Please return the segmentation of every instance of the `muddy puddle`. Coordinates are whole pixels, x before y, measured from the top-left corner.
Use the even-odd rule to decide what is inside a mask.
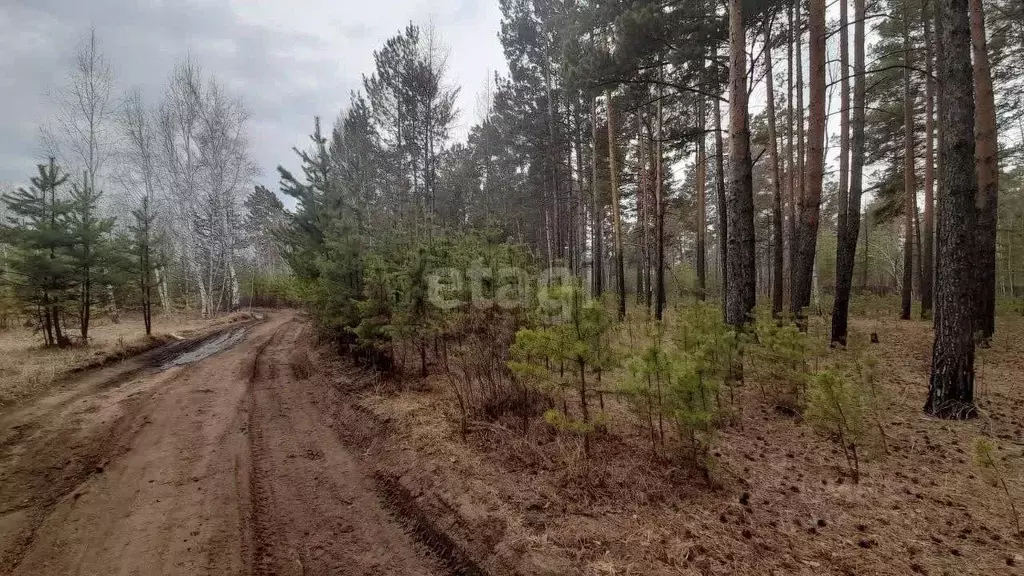
[[[183,351],[172,358],[159,365],[158,370],[164,370],[174,367],[195,363],[234,346],[243,340],[247,332],[247,328],[237,328],[216,335],[205,340],[198,342],[196,346]]]

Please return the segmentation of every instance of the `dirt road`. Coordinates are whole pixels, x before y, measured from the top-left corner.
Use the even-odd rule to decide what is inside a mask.
[[[265,321],[228,332],[187,355],[144,357],[86,375],[62,391],[0,416],[0,575],[197,575],[258,574],[433,575],[445,572],[381,505],[372,476],[345,441],[331,429],[331,415],[321,389],[309,382],[303,319],[283,311]]]

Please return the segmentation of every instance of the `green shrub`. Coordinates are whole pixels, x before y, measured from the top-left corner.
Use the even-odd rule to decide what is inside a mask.
[[[709,480],[712,466],[710,453],[718,427],[722,421],[720,390],[736,347],[734,334],[722,322],[717,308],[700,302],[693,306],[674,310],[670,335],[662,323],[654,323],[646,346],[629,357],[626,363],[629,375],[621,389],[635,411],[646,422],[653,451],[666,446],[665,433],[666,423],[676,431],[682,453],[700,468]]]
[[[755,342],[746,349],[746,360],[754,380],[764,396],[771,399],[778,406],[798,412],[802,406],[808,379],[807,361],[811,348],[810,338],[806,332],[800,331],[797,325],[791,321],[773,318],[768,310],[760,309],[753,324],[753,338]]]
[[[561,305],[568,317],[561,318],[542,312],[545,323],[535,329],[520,329],[511,348],[509,367],[543,393],[561,401],[561,415],[556,417],[549,411],[545,419],[560,431],[568,431],[582,437],[584,453],[589,455],[590,437],[595,428],[595,421],[590,412],[590,399],[594,391],[588,376],[595,368],[599,369],[607,365],[612,323],[603,306],[587,299],[580,285],[577,281],[571,285],[548,288],[548,298]],[[569,409],[568,395],[575,395],[578,405],[578,416]]]

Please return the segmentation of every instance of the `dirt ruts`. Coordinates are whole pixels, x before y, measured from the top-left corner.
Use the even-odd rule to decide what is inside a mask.
[[[442,534],[422,541],[425,522],[385,475],[377,474],[339,430],[331,392],[311,378],[304,319],[284,311],[263,322],[206,342],[219,342],[213,355],[187,363],[169,362],[169,355],[87,373],[61,392],[0,415],[0,574],[43,576],[103,574],[262,575],[404,575],[481,574],[469,560],[444,551]]]

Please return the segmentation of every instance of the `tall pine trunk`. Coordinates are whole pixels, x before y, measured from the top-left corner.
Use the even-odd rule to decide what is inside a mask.
[[[836,265],[836,290],[832,318],[831,341],[833,345],[846,345],[848,336],[848,316],[858,238],[860,230],[860,218],[865,146],[865,32],[866,0],[854,0],[854,55],[853,60],[854,92],[853,101],[850,182],[845,222],[837,242]],[[864,271],[865,279],[867,274],[867,248],[865,243],[864,253],[865,257]],[[865,241],[868,235],[865,229]],[[839,0],[845,4],[846,0]]]
[[[733,326],[742,326],[746,324],[756,301],[755,242],[753,212],[752,167],[747,102],[747,67],[745,37],[743,18],[743,0],[730,0],[729,26],[730,48],[730,108],[730,182],[727,203],[727,218],[729,233],[727,248],[727,267],[726,322]]]
[[[903,273],[901,320],[909,320],[911,316],[914,260],[914,248],[916,205],[915,199],[916,191],[915,159],[914,154],[914,100],[911,86],[910,71],[911,62],[910,58],[909,13],[905,4],[903,18],[903,37],[904,59],[903,77],[904,99],[904,232]]]
[[[840,20],[839,24],[840,58],[841,75],[840,80],[840,148],[839,171],[838,210],[837,216],[837,237],[844,237],[847,233],[846,227],[848,215],[849,193],[850,116],[850,85],[848,17],[848,5],[847,0],[840,0]]]
[[[982,0],[970,0],[970,24],[973,58],[973,76],[976,95],[976,166],[978,178],[978,191],[975,203],[977,214],[974,263],[976,267],[975,278],[975,330],[985,343],[994,335],[995,323],[996,257],[998,191],[999,185],[997,127],[993,88],[986,39],[983,4]]]
[[[790,295],[792,291],[793,265],[795,260],[796,234],[796,175],[797,171],[794,141],[794,84],[793,80],[794,66],[794,42],[796,38],[794,20],[794,9],[792,3],[788,10],[787,75],[787,147],[788,169],[787,198],[787,227],[786,231],[787,245],[785,269],[785,279]]]
[[[806,140],[804,116],[804,89],[802,43],[803,37],[801,6],[803,1],[795,1],[795,38],[794,42],[796,73],[796,98],[797,102],[796,115],[797,139],[797,182],[796,205],[797,211],[803,208],[803,198],[806,193]],[[795,259],[799,259],[799,239],[796,235],[797,240],[794,252]],[[797,272],[797,266],[794,266],[794,283]],[[798,219],[796,234],[799,235],[799,221]]]
[[[592,120],[592,166],[591,189],[592,211],[592,280],[594,296],[599,298],[603,293],[603,251],[602,247],[603,239],[603,206],[600,201],[598,189],[598,133],[597,96],[595,95],[592,100],[591,116]]]
[[[768,124],[768,134],[773,192],[772,217],[772,308],[773,316],[779,317],[783,310],[783,271],[784,257],[782,211],[782,191],[777,134],[773,70],[771,48],[772,41],[771,34],[771,19],[765,19],[765,59],[766,93]]]
[[[624,261],[619,200],[618,178],[616,162],[615,129],[613,102],[611,88],[606,88],[605,92],[608,120],[608,154],[611,195],[611,203],[613,222],[613,235],[616,263],[616,280],[618,296],[618,303],[617,316],[620,321],[625,320],[626,302]]]
[[[922,304],[921,317],[925,319],[931,318],[933,305],[934,245],[934,187],[935,181],[934,152],[934,114],[935,84],[933,78],[933,52],[931,28],[929,16],[926,12],[923,16],[924,30],[924,40],[926,48],[926,80],[925,131],[924,202],[921,253],[922,272],[921,277],[921,300]]]
[[[700,134],[697,141],[696,160],[695,189],[697,209],[696,214],[696,253],[697,297],[700,301],[705,301],[707,296],[706,245],[706,199],[707,157],[705,139],[705,114],[706,106],[704,97],[698,94],[698,108],[697,119]]]
[[[809,107],[807,159],[804,176],[804,189],[800,204],[796,271],[793,288],[792,311],[804,327],[805,308],[809,306],[813,279],[823,177],[825,114],[825,48],[826,40],[824,0],[811,0],[809,16],[809,62],[810,98]]]
[[[658,91],[657,114],[656,173],[656,271],[655,285],[656,299],[656,308],[655,313],[658,320],[662,319],[666,301],[664,271],[664,215],[665,210],[664,203],[664,188],[663,138],[663,87],[659,84]]]
[[[936,175],[936,184],[935,201],[939,202],[944,193],[943,189],[944,183],[941,177],[943,160],[941,151],[944,139],[944,128],[941,119],[943,115],[944,82],[940,72],[945,64],[945,50],[942,43],[943,39],[944,20],[941,7],[936,1],[933,5],[934,41],[933,45],[935,61],[935,89],[936,139],[937,147],[935,171]],[[934,252],[934,263],[936,271],[933,281],[938,282],[938,269],[941,264],[941,254],[937,246],[939,237],[942,233],[942,221],[941,210],[937,207],[935,214],[935,228],[936,248]],[[933,326],[938,324],[940,311],[937,306],[933,306]],[[935,290],[933,290],[933,305],[935,297]]]
[[[967,0],[938,0],[942,32],[937,38],[944,51],[938,71],[942,90],[940,98],[940,180],[938,253],[941,265],[937,267],[936,322],[929,393],[924,409],[928,413],[947,418],[962,418],[974,415],[974,364],[975,346],[973,330],[975,284],[972,277],[976,270],[972,263],[975,254],[976,222],[975,199],[979,190],[975,167],[975,137],[974,130],[975,108],[972,75],[970,26]]]
[[[724,145],[722,133],[722,119],[720,102],[716,100],[712,102],[714,120],[716,152],[715,156],[716,168],[716,176],[717,218],[719,242],[720,275],[721,279],[721,299],[723,315],[723,321],[726,317],[726,306],[728,290],[728,252],[729,224],[727,216],[727,204],[724,161]]]

